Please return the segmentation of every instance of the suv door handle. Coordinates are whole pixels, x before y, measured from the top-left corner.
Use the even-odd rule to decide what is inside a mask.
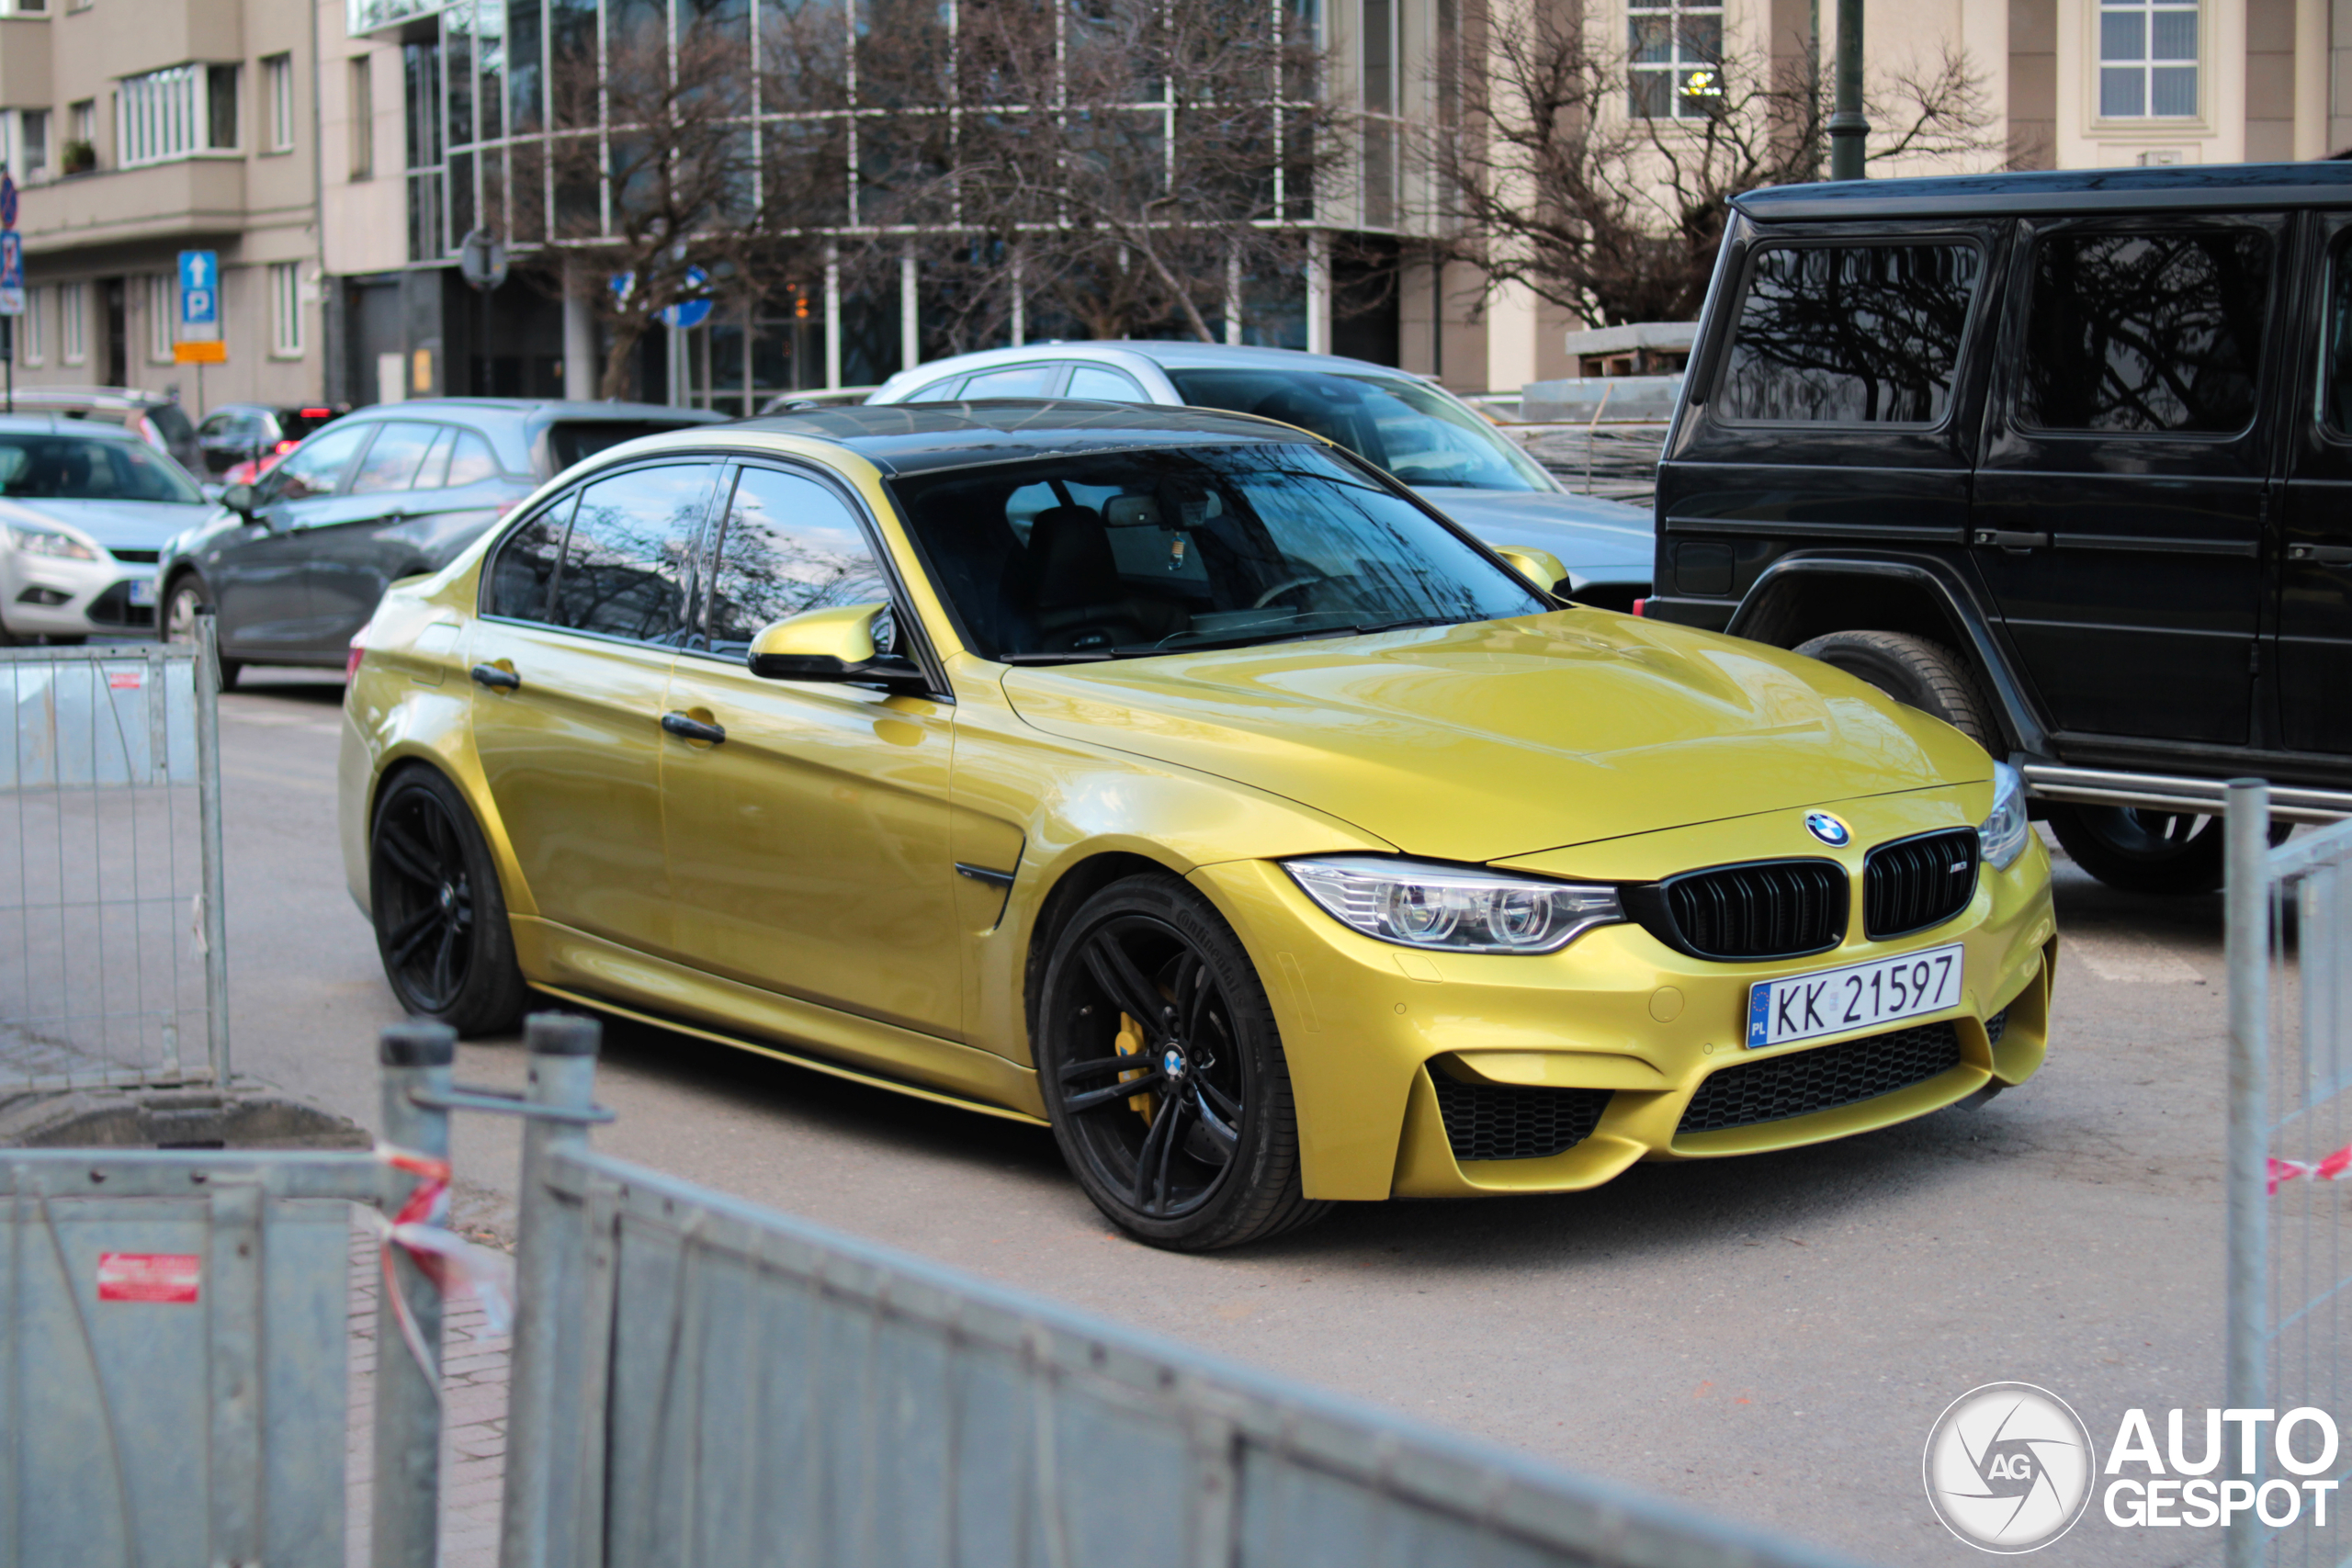
[[[519,689],[522,683],[519,674],[489,663],[479,663],[471,667],[470,677],[477,683],[488,689],[511,692]]]
[[[2290,560],[2312,562],[2325,565],[2352,565],[2352,547],[2336,547],[2304,545],[2290,545],[2286,552]]]
[[[2019,551],[2050,547],[2052,538],[2049,533],[2021,532],[1989,529],[1978,529],[1973,532],[1973,543],[1980,547],[1996,547],[2006,550]]]
[[[665,732],[684,739],[716,744],[726,740],[726,731],[722,726],[695,719],[682,712],[670,712],[661,716],[660,725]]]

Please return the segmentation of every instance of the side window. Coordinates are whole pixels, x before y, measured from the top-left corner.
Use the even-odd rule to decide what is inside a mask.
[[[951,377],[932,383],[910,394],[904,401],[920,402],[947,400],[955,397],[955,389],[961,380],[962,377]]]
[[[2331,433],[2352,437],[2352,229],[2338,235],[2330,257],[2324,332],[2325,363],[2320,394],[2320,416]]]
[[[706,513],[714,470],[709,464],[671,464],[624,471],[582,488],[557,578],[551,620],[560,627],[652,643],[673,641],[682,626],[685,566]]]
[[[1080,365],[1073,368],[1066,395],[1070,398],[1121,401],[1143,402],[1148,400],[1140,386],[1122,371],[1096,366]]]
[[[396,422],[378,426],[378,434],[350,481],[347,492],[355,495],[407,491],[438,433],[438,426],[422,423]]]
[[[1059,381],[1062,366],[1055,363],[1017,366],[973,374],[965,383],[961,395],[966,400],[997,398],[1035,398],[1051,396],[1051,389]]]
[[[451,448],[457,434],[451,427],[441,426],[413,481],[413,488],[421,491],[436,490],[445,487]]]
[[[501,545],[492,565],[486,614],[496,616],[540,623],[548,619],[550,593],[576,501],[577,493],[561,498],[558,502],[519,527]]]
[[[712,651],[741,655],[762,626],[806,610],[890,600],[890,587],[854,510],[830,489],[806,477],[762,468],[742,468],[720,535],[715,567],[708,633]]]
[[[257,489],[263,503],[334,494],[345,468],[377,426],[371,423],[335,427],[305,443],[266,475]]]
[[[2109,433],[2235,433],[2252,422],[2268,299],[2272,243],[2267,233],[2216,226],[2170,232],[2061,234],[2041,240],[2035,251],[2018,395],[2019,423],[2045,430]]]
[[[450,456],[445,484],[453,487],[471,484],[497,477],[500,471],[492,450],[483,437],[473,431],[463,431],[458,434]]]
[[[1956,367],[1982,269],[1982,257],[1974,245],[1954,243],[1764,247],[1754,258],[1716,405],[1717,417],[1732,422],[1934,425],[1949,412]]]

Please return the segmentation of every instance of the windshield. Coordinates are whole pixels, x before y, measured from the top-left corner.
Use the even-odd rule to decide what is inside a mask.
[[[1270,369],[1170,369],[1167,373],[1186,403],[1280,420],[1344,446],[1412,486],[1522,491],[1554,490],[1544,470],[1490,423],[1434,388],[1405,378]]]
[[[0,434],[0,495],[17,500],[116,500],[200,503],[203,498],[188,477],[169,458],[142,445],[124,441],[62,435]]]
[[[1143,656],[1193,649],[1540,614],[1550,606],[1430,514],[1328,450],[1304,444],[1087,454],[899,479],[891,486],[967,645],[987,658],[1030,661]]]

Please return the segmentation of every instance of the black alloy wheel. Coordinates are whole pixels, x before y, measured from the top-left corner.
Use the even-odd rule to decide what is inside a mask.
[[[2067,854],[2091,876],[2120,890],[2163,895],[2194,895],[2220,889],[2225,875],[2225,825],[2222,818],[2121,807],[2052,805],[2047,823]],[[2292,824],[2273,823],[2269,842],[2281,843],[2292,830]]]
[[[1091,897],[1058,934],[1041,992],[1039,1066],[1055,1132],[1067,1161],[1097,1205],[1125,1231],[1150,1244],[1180,1250],[1205,1250],[1261,1239],[1318,1217],[1329,1205],[1303,1199],[1288,1074],[1270,1007],[1242,946],[1206,901],[1173,876],[1142,875],[1117,882]]]
[[[509,1029],[519,1016],[526,998],[496,872],[471,814],[452,784],[429,769],[411,768],[385,785],[371,831],[370,887],[375,928],[388,981],[407,1013],[446,1022],[465,1035]]]

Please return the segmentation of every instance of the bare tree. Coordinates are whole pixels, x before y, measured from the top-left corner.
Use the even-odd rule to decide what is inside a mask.
[[[1435,175],[1443,252],[1478,265],[1489,287],[1516,282],[1589,325],[1693,319],[1707,288],[1734,196],[1748,189],[1823,178],[1829,101],[1817,58],[1724,58],[1702,72],[1638,73],[1629,50],[1598,42],[1580,6],[1538,2],[1490,11],[1486,37],[1440,63],[1458,75],[1444,86],[1460,105],[1458,120],[1430,136],[1426,161]],[[1984,83],[1962,53],[1945,51],[1918,69],[1879,75],[1868,96],[1873,164],[1982,156],[1994,151]],[[1631,113],[1638,92],[1649,114]]]

